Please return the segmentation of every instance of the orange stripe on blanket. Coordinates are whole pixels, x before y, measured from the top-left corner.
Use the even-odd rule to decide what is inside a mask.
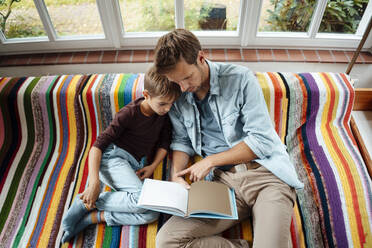
[[[138,76],[135,80],[133,84],[132,89],[131,96],[132,100],[136,99],[136,93],[138,82],[140,77]]]
[[[279,107],[281,111],[280,112],[281,114],[277,116],[279,125],[278,130],[279,130],[278,134],[284,144],[285,142],[286,131],[287,125],[287,121],[288,104],[288,100],[286,96],[286,88],[282,79],[278,73],[275,73],[276,78],[281,90],[280,91],[282,94],[281,100],[281,104]]]
[[[282,98],[283,94],[281,90],[280,84],[277,79],[274,73],[268,72],[270,73],[267,73],[271,80],[274,88],[274,95],[275,99],[274,110],[274,116],[276,117],[280,116],[281,109],[282,103]],[[280,134],[280,118],[275,118],[274,123],[275,121],[275,129],[278,134]]]

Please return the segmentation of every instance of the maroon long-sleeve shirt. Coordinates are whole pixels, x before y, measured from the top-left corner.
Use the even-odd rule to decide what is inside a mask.
[[[140,109],[140,105],[144,98],[142,97],[133,101],[122,108],[116,113],[114,118],[110,124],[103,133],[100,134],[93,145],[104,152],[108,145],[112,143],[127,151],[139,161],[143,156],[147,156],[151,160],[157,148],[163,148],[168,151],[171,140],[171,124],[168,115],[161,116],[154,114],[149,117],[143,114]]]

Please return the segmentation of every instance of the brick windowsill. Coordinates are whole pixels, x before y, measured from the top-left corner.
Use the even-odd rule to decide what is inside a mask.
[[[115,50],[111,51],[96,51],[76,52],[54,53],[36,54],[10,55],[0,56],[0,67],[13,66],[51,65],[72,64],[86,64],[109,63],[137,63],[152,62],[154,54],[152,50]],[[327,50],[300,50],[278,49],[204,49],[206,57],[214,61],[230,61],[253,62],[297,62],[320,63],[349,63],[353,56],[354,52],[341,50],[337,51]],[[372,64],[372,54],[368,52],[361,52],[356,62],[359,64]]]

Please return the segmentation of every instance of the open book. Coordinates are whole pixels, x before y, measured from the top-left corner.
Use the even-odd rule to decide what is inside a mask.
[[[181,184],[173,182],[149,179],[145,179],[138,203],[139,207],[152,210],[166,213],[183,217],[213,218],[222,219],[238,219],[234,190],[221,183],[206,181],[200,181],[192,183],[190,189],[188,190]]]

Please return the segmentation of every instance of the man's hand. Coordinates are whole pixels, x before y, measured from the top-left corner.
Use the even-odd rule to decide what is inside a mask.
[[[147,165],[149,166],[145,166],[141,169],[137,171],[136,170],[136,175],[142,180],[146,178],[149,178],[153,173],[156,168],[156,164],[155,166],[153,165]]]
[[[191,181],[198,181],[203,180],[205,176],[209,173],[213,166],[211,162],[208,158],[208,157],[194,164],[188,168],[177,173],[176,176],[177,177],[181,177],[185,175],[186,174],[190,173],[190,177],[189,177]]]
[[[99,195],[100,191],[100,185],[99,180],[97,183],[93,183],[88,185],[88,186],[81,195],[80,198],[84,203],[88,209],[91,209],[96,208],[95,203]]]

